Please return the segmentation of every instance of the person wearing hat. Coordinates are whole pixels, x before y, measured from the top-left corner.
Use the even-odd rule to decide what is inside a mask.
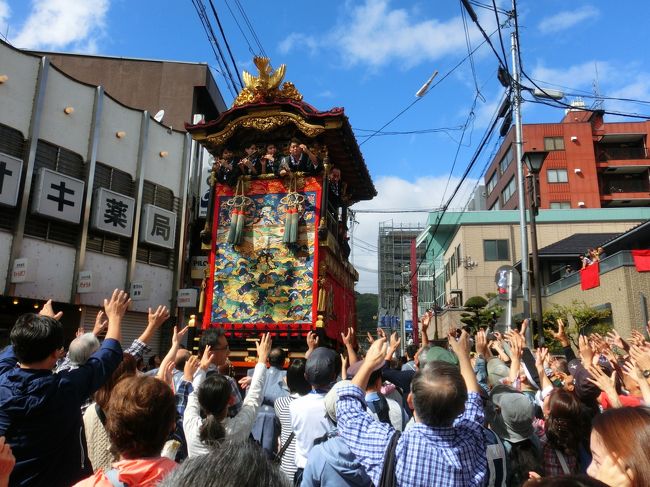
[[[508,485],[521,485],[528,477],[530,470],[541,474],[541,449],[539,441],[534,433],[533,421],[534,417],[534,405],[526,395],[507,385],[497,384],[490,392],[491,405],[488,405],[488,420],[490,429],[496,433],[503,442],[507,455]]]
[[[337,355],[333,350],[323,347],[318,347],[310,353],[305,366],[305,377],[312,389],[309,393],[292,401],[289,407],[291,416],[291,424],[296,440],[295,461],[297,469],[294,478],[294,484],[299,485],[305,467],[307,463],[307,457],[316,439],[326,434],[329,430],[329,424],[325,417],[325,406],[324,399],[336,377],[336,363]]]
[[[336,383],[324,398],[326,417],[330,425],[329,431],[322,437],[317,439],[309,454],[300,487],[335,486],[363,487],[371,485],[371,481],[362,465],[348,447],[338,433],[337,424],[336,403],[339,389],[352,383],[347,380]]]
[[[341,387],[338,394],[337,415],[340,435],[365,468],[373,483],[377,485],[382,475],[386,458],[394,458],[395,485],[414,487],[435,485],[441,487],[468,486],[484,486],[488,477],[488,466],[486,456],[486,444],[482,429],[484,417],[480,388],[472,368],[469,355],[470,345],[468,333],[464,330],[457,341],[455,334],[449,336],[449,343],[458,358],[460,367],[440,361],[430,362],[416,373],[413,379],[408,401],[414,409],[416,424],[406,431],[393,442],[396,432],[391,426],[372,419],[365,411],[364,391],[373,368],[384,360],[385,337],[375,341],[366,355],[364,363],[352,381],[352,385]]]

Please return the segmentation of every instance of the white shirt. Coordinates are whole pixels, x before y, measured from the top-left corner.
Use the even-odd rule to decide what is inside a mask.
[[[248,439],[259,408],[263,399],[263,392],[266,376],[266,365],[258,363],[255,368],[249,392],[243,402],[242,407],[238,414],[232,418],[226,418],[222,423],[226,432],[226,438],[238,441],[244,441]],[[183,426],[188,448],[188,456],[192,457],[211,452],[209,448],[200,441],[199,432],[204,420],[200,416],[200,406],[198,400],[198,390],[205,378],[205,371],[199,370],[193,380],[193,391],[189,396],[183,419]]]
[[[324,393],[315,393],[313,392],[298,398],[291,402],[289,406],[291,417],[292,430],[295,434],[296,442],[295,461],[297,468],[305,468],[307,461],[307,456],[313,445],[314,440],[326,434],[330,430],[325,414]]]

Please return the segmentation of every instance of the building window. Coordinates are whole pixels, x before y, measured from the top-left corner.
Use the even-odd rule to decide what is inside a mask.
[[[552,151],[563,150],[565,149],[563,137],[545,137],[544,140],[545,151]]]
[[[498,240],[483,240],[484,252],[484,257],[485,261],[494,261],[509,260],[509,256],[508,239],[500,239]]]
[[[571,206],[570,202],[550,202],[550,209],[569,209],[572,207]]]
[[[511,198],[514,193],[516,189],[516,186],[514,177],[510,179],[510,180],[504,189],[502,193],[504,205]]]
[[[486,195],[490,195],[496,186],[498,178],[497,177],[497,173],[495,172],[489,180],[487,184],[486,191]]]
[[[500,201],[498,197],[495,202],[493,204],[489,209],[491,211],[500,210]]]
[[[547,169],[547,177],[548,183],[568,183],[568,174],[566,169]]]
[[[504,174],[507,169],[511,163],[513,159],[512,147],[510,147],[504,156],[501,160],[499,164],[499,169],[501,174]]]
[[[448,280],[449,282],[451,273],[450,270],[450,262],[448,261],[445,265],[445,278],[447,282]]]

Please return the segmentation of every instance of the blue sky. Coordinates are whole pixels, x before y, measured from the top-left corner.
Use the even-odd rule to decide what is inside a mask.
[[[322,110],[342,105],[350,119],[379,192],[375,200],[357,205],[360,209],[421,209],[438,207],[451,193],[482,137],[504,91],[496,78],[497,59],[486,44],[450,74],[451,70],[468,56],[468,45],[475,49],[482,40],[477,28],[466,15],[466,34],[459,0],[416,1],[380,0],[296,2],[240,1],[262,45],[274,65],[287,64],[286,79],[294,82],[307,101]],[[527,74],[541,85],[583,95],[591,106],[595,83],[601,96],[650,101],[650,72],[647,29],[650,7],[648,0],[627,0],[622,2],[545,0],[518,0],[522,63]],[[0,0],[0,33],[17,47],[131,57],[204,62],[218,66],[191,0]],[[359,226],[353,231],[355,264],[361,268],[360,292],[376,291],[377,274],[363,269],[376,269],[377,222],[381,221],[424,223],[425,213],[358,214]],[[252,54],[227,6],[238,12],[235,0],[214,0],[239,69],[252,69]],[[416,92],[436,69],[439,73],[432,89],[384,130],[391,132],[429,131],[425,133],[376,136],[364,143],[366,130],[377,130],[414,101]],[[524,123],[560,121],[563,110],[527,102],[524,106]],[[462,189],[461,198],[470,193],[499,141],[491,139]],[[604,99],[604,109],[629,113],[650,114],[650,105]],[[474,5],[482,26],[489,34],[495,30],[494,12]],[[510,27],[503,27],[503,41],[510,66]],[[219,73],[214,72],[228,105],[233,99]],[[240,16],[236,16],[254,51],[258,50]],[[499,8],[511,9],[510,1],[497,1]],[[502,52],[497,34],[491,37],[498,52]]]

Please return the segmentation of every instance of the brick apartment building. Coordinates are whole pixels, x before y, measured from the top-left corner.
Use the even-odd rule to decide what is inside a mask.
[[[560,123],[528,124],[523,125],[523,152],[534,150],[545,150],[549,152],[539,177],[541,208],[550,209],[628,207],[650,206],[650,185],[649,176],[650,160],[646,141],[650,132],[650,121],[609,123],[604,121],[604,112],[600,110],[589,111],[573,109],[568,111]],[[518,205],[514,139],[515,131],[513,126],[507,135],[501,147],[486,172],[485,180],[486,206],[489,210],[508,209],[517,209]]]

